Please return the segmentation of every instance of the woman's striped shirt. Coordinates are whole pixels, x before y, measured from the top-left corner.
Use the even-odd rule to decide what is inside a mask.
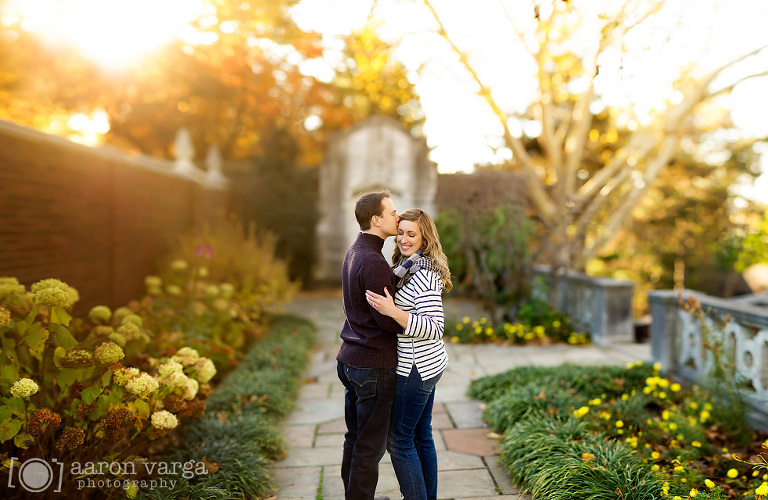
[[[444,319],[441,292],[443,288],[443,283],[439,276],[430,270],[422,269],[415,273],[403,287],[397,291],[394,302],[397,307],[410,314],[403,334],[399,334],[397,350],[398,359],[397,374],[408,377],[414,363],[423,381],[427,380],[442,372],[447,365],[448,357],[442,337],[444,332]]]

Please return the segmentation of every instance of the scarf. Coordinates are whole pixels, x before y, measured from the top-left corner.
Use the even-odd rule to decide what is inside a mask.
[[[423,269],[435,272],[435,268],[431,259],[424,257],[421,250],[419,250],[406,259],[401,258],[396,265],[393,266],[393,271],[397,279],[396,287],[398,290],[405,286],[413,275],[422,269]]]

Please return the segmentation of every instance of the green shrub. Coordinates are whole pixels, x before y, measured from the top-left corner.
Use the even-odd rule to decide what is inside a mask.
[[[236,220],[229,218],[207,225],[200,231],[196,231],[180,237],[174,241],[170,252],[163,260],[160,266],[163,270],[160,275],[164,283],[171,283],[177,280],[180,265],[186,264],[186,269],[192,274],[191,279],[199,278],[207,279],[215,283],[231,283],[235,290],[234,297],[252,315],[259,316],[276,304],[284,303],[294,295],[298,286],[290,281],[286,262],[275,255],[275,238],[268,234],[258,234],[252,229],[245,228]]]

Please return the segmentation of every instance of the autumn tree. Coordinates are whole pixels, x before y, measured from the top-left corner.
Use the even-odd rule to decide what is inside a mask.
[[[572,36],[585,21],[576,2],[560,1],[533,4],[528,12],[530,32],[520,31],[511,14],[507,14],[510,32],[520,40],[536,70],[536,97],[528,113],[519,116],[511,113],[497,102],[471,54],[459,45],[443,23],[440,13],[431,0],[423,0],[436,22],[438,34],[458,57],[459,62],[475,83],[477,92],[493,111],[503,132],[503,140],[514,156],[513,167],[524,175],[530,203],[542,227],[541,233],[546,239],[546,260],[556,274],[568,269],[583,270],[588,260],[615,237],[679,151],[682,139],[690,137],[697,127],[697,112],[714,96],[728,92],[740,81],[768,73],[762,70],[746,74],[723,83],[719,78],[735,65],[766,48],[759,47],[700,77],[684,71],[675,84],[676,97],[658,108],[647,121],[635,119],[629,110],[605,110],[603,130],[596,128],[596,118],[604,108],[595,84],[601,69],[602,56],[609,50],[621,50],[626,36],[658,15],[663,2],[626,1],[613,13],[600,16],[598,28],[585,45],[585,36]],[[512,124],[531,120],[541,125],[535,149],[527,148],[524,138],[513,132]],[[623,144],[619,144],[617,130],[621,117],[632,125]]]
[[[313,167],[320,163],[329,134],[377,112],[399,118],[407,127],[418,121],[418,101],[401,65],[391,57],[392,51],[369,29],[347,36],[341,64],[333,69],[338,77],[324,82],[303,72],[302,63],[320,58],[325,50],[319,34],[300,30],[288,13],[298,0],[272,2],[221,0],[207,0],[207,11],[194,20],[182,36],[146,55],[140,62],[117,71],[106,71],[68,47],[45,45],[35,34],[24,31],[21,18],[0,27],[0,116],[18,123],[70,136],[76,132],[67,121],[74,114],[102,110],[109,118],[108,144],[159,157],[171,158],[174,138],[180,126],[190,130],[197,153],[202,156],[210,145],[217,144],[226,161],[245,161],[263,155],[271,131],[278,129],[291,134],[300,149],[295,161]]]

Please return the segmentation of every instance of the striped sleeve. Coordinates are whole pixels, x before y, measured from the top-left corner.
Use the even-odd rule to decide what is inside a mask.
[[[444,320],[442,300],[442,281],[435,273],[425,270],[420,270],[411,279],[413,286],[409,287],[413,292],[413,297],[410,297],[415,308],[409,315],[408,321],[403,334],[410,337],[434,340],[442,339],[444,332]]]

